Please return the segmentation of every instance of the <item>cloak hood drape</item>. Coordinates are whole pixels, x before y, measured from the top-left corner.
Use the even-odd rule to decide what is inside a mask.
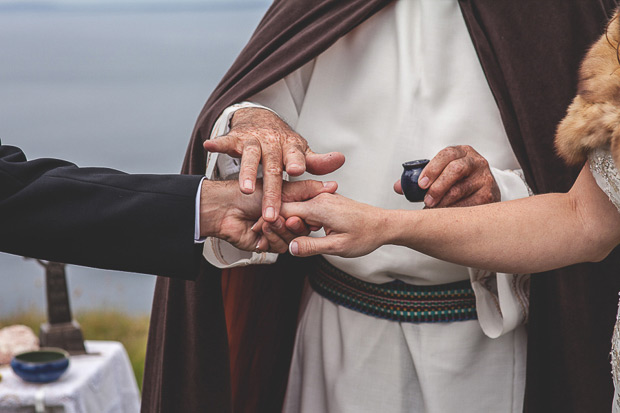
[[[276,412],[280,410],[285,389],[303,280],[308,267],[306,261],[283,254],[275,265],[236,268],[222,272],[204,262],[195,282],[164,278],[158,279],[153,306],[144,381],[142,412]],[[555,154],[553,146],[554,131],[576,91],[578,65],[591,43],[599,37],[616,4],[614,0],[520,0],[459,0],[463,15],[500,112],[509,140],[530,185],[536,193],[568,191],[579,170],[568,168]],[[533,277],[531,287],[526,412],[554,412],[609,411],[613,390],[608,357],[620,286],[620,254],[616,250],[603,263],[579,265]],[[275,0],[248,43],[207,102],[198,119],[183,166],[183,173],[204,174],[206,157],[202,146],[221,110],[256,93],[313,59],[337,40],[391,1],[387,0]]]

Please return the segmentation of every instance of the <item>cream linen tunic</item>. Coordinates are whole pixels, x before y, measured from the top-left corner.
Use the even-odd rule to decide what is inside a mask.
[[[500,115],[481,68],[456,0],[402,0],[392,3],[338,41],[315,60],[250,99],[275,111],[306,139],[315,152],[341,151],[347,157],[344,167],[320,179],[338,181],[341,195],[380,207],[394,209],[420,209],[422,204],[412,204],[392,190],[393,183],[400,177],[403,161],[432,157],[446,146],[469,144],[489,161],[504,200],[528,196],[528,189],[515,169],[519,168],[504,131]],[[440,261],[406,248],[389,245],[363,257],[353,259],[325,256],[333,265],[356,277],[378,284],[396,279],[419,285],[442,284],[471,278],[476,293],[479,320],[451,323],[397,323],[370,317],[333,304],[312,291],[300,319],[284,410],[288,412],[521,412],[524,392],[526,337],[523,324],[527,313],[527,276],[488,273]],[[273,261],[273,254],[242,253],[215,239],[205,243],[205,257],[219,267]],[[206,176],[232,176],[238,169],[238,161],[210,153]],[[236,109],[252,104],[245,103],[226,109],[214,127],[212,138],[227,132],[228,121]]]

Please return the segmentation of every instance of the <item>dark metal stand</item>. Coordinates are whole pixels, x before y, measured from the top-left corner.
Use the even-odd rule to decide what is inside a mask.
[[[39,260],[36,261],[46,269],[46,287],[48,318],[48,322],[42,324],[40,328],[40,343],[41,347],[58,347],[67,351],[71,354],[84,354],[86,353],[82,331],[77,321],[73,320],[69,300],[65,269],[65,264],[53,262],[47,262]]]

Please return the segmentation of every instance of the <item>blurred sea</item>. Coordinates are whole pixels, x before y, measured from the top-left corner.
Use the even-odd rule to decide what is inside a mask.
[[[97,2],[69,4],[0,2],[0,137],[3,143],[18,146],[24,150],[28,158],[53,157],[69,160],[81,166],[106,166],[133,173],[178,173],[195,120],[210,93],[248,39],[269,4],[262,0],[238,0],[227,3],[214,1],[182,3],[167,2],[151,5],[145,1],[105,6]],[[111,309],[139,314],[149,314],[156,277],[151,276],[68,266],[67,271],[73,310]],[[44,271],[35,261],[0,253],[0,318],[25,310],[44,310]]]

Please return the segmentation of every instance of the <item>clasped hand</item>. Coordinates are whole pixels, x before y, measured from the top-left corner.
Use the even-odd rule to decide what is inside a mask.
[[[338,152],[319,154],[313,152],[305,139],[295,132],[273,112],[258,108],[239,109],[232,117],[230,133],[204,143],[206,151],[224,153],[234,157],[242,157],[238,186],[252,206],[247,210],[238,209],[226,216],[219,231],[220,237],[245,250],[285,252],[290,244],[292,255],[333,254],[352,257],[367,254],[389,240],[375,236],[387,219],[398,220],[398,214],[385,214],[382,209],[373,207],[333,194],[338,186],[335,182],[302,181],[283,184],[282,175],[284,169],[290,176],[299,176],[306,171],[318,175],[331,173],[344,164],[344,156]],[[419,183],[421,187],[428,190],[425,202],[426,207],[470,206],[500,201],[500,191],[485,158],[468,145],[445,148],[434,157],[421,174]],[[326,228],[326,238],[315,240],[304,236],[322,227]],[[258,166],[263,163],[263,182],[257,181]],[[399,181],[393,186],[397,193],[403,193]],[[263,200],[260,207],[255,203],[261,195]],[[292,203],[283,205],[282,201]]]

